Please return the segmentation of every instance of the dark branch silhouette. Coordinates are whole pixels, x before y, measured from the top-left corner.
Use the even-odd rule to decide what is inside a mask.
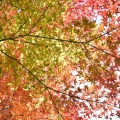
[[[95,102],[101,104],[102,104],[104,103],[98,100],[94,101],[93,100],[85,99],[81,98],[78,96],[71,95],[63,92],[55,89],[46,85],[38,78],[27,68],[20,62],[16,59],[11,56],[3,51],[4,50],[0,50],[1,52],[2,53],[8,57],[9,58],[15,61],[23,68],[30,74],[41,84],[48,90],[48,89],[54,91],[58,93],[63,93],[61,94],[66,95],[72,98],[74,98],[84,101],[91,102]],[[109,104],[105,103],[108,105],[111,105]],[[117,107],[116,106],[116,108],[117,108]]]
[[[116,58],[116,59],[120,60],[120,58],[119,58],[116,56],[110,53],[105,50],[103,50],[103,49],[93,45],[87,44],[90,46],[106,54],[111,56],[112,57]]]

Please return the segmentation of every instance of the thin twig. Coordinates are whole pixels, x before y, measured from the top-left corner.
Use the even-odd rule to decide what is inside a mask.
[[[95,65],[92,58],[91,59],[91,55],[85,44],[83,44],[85,50],[84,51],[84,52],[86,56],[90,62],[89,64],[91,64],[96,70],[99,75],[102,75],[99,71],[97,67]]]
[[[39,17],[38,19],[33,25],[28,33],[29,35],[31,32],[31,31],[38,23],[42,18],[48,9],[50,7],[46,7],[44,11]]]
[[[109,33],[115,30],[120,27],[120,26],[118,26],[114,28],[109,31],[106,32],[100,35],[99,36],[92,39],[88,41],[85,42],[88,43],[102,37],[108,34],[111,34]]]
[[[106,55],[110,55],[110,56],[115,58],[119,60],[120,60],[120,58],[119,58],[114,55],[110,53],[109,53],[101,48],[98,47],[93,45],[87,44],[90,46],[98,50],[103,51],[101,52],[108,54]]]
[[[61,115],[56,105],[50,92],[48,88],[47,90],[49,94],[51,99],[54,106],[54,107],[63,120],[64,120],[63,116]]]
[[[24,21],[24,22],[15,33],[12,34],[11,37],[12,38],[21,30],[27,21]]]

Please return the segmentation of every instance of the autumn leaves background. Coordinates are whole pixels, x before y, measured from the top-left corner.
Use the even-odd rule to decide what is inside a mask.
[[[25,120],[34,120],[41,119],[56,120],[60,119],[71,120],[89,120],[91,116],[98,117],[103,117],[107,119],[113,116],[120,117],[119,104],[119,91],[120,87],[119,74],[115,73],[120,71],[120,58],[119,54],[120,40],[119,16],[120,8],[120,2],[116,0],[98,0],[100,1],[90,0],[58,1],[50,0],[46,1],[42,0],[39,1],[35,0],[8,0],[0,2],[0,75],[0,110],[1,114],[0,115],[1,119],[16,120],[20,119]],[[101,16],[101,23],[97,26],[96,21],[97,16]],[[74,70],[78,71],[76,75],[71,74]],[[101,110],[99,114],[95,112]]]

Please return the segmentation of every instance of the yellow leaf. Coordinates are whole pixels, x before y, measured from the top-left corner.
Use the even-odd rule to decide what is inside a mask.
[[[99,28],[100,31],[102,32],[104,29],[104,23],[100,23]]]

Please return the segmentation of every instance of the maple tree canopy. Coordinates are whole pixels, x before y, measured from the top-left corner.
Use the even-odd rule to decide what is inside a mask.
[[[88,120],[92,117],[107,119],[110,119],[114,116],[120,118],[120,1],[118,0],[1,0],[0,3],[0,120],[39,120],[43,119],[50,120]]]

